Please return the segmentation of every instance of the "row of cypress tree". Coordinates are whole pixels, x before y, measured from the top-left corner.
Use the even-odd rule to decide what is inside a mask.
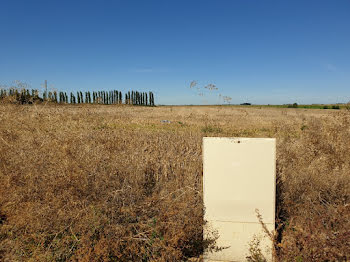
[[[38,90],[34,89],[28,90],[30,89],[24,89],[18,90],[20,89],[16,89],[10,88],[12,89],[0,89],[0,100],[9,97],[13,98],[16,102],[23,104],[29,103],[33,103],[35,101],[41,100],[43,99],[39,97],[39,93]]]
[[[57,93],[56,91],[43,92],[42,99],[39,95],[39,91],[35,89],[30,90],[28,89],[24,89],[20,90],[11,88],[7,90],[5,89],[0,89],[0,99],[7,97],[14,97],[16,101],[17,101],[23,104],[27,103],[31,103],[35,101],[48,101],[58,103],[83,104],[84,103],[88,104],[92,103],[97,104],[104,104],[108,105],[117,104],[123,104],[123,97],[122,92],[117,90],[107,91],[93,91],[91,95],[91,91],[83,92],[79,91],[75,94],[71,91],[69,98],[66,92],[61,92]],[[146,92],[131,91],[125,93],[124,104],[133,105],[154,106],[154,96],[153,92]]]
[[[125,94],[125,104],[140,105],[146,105],[154,106],[154,96],[152,92],[150,92],[147,94],[146,92],[130,91],[129,92]]]

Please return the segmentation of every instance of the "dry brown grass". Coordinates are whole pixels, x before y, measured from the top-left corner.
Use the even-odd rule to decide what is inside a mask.
[[[349,259],[350,217],[350,171],[350,113],[344,112],[296,109],[274,109],[215,107],[160,107],[154,108],[119,106],[97,106],[93,105],[75,106],[46,105],[18,106],[5,104],[0,107],[0,261],[179,261],[200,256],[204,248],[212,242],[202,240],[203,211],[202,196],[202,169],[201,146],[203,136],[277,137],[278,141],[278,214],[280,233],[277,237],[276,249],[279,261],[339,261]],[[169,125],[161,120],[171,120]]]

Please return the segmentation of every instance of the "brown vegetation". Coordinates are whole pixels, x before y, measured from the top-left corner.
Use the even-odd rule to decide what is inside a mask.
[[[203,136],[268,137],[277,137],[278,213],[278,234],[276,238],[276,252],[280,261],[347,261],[350,253],[350,187],[350,114],[344,110],[339,112],[332,111],[293,109],[272,109],[220,107],[149,107],[82,105],[44,105],[20,106],[4,104],[0,108],[0,261],[183,261],[193,257],[200,257],[204,247],[211,246],[212,235],[203,242],[202,229],[203,222],[201,145]]]

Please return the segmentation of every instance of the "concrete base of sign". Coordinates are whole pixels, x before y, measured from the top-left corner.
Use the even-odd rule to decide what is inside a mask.
[[[271,232],[274,228],[275,220],[275,139],[255,138],[203,138],[204,203],[205,207],[205,219],[209,222],[204,231],[216,230],[219,234],[217,246],[226,248],[219,252],[205,254],[205,261],[246,261],[246,257],[249,256],[249,245],[254,238],[260,241],[260,248],[262,253],[268,261],[272,261],[272,242],[263,231],[262,227],[258,220],[255,210],[258,209],[267,227]]]

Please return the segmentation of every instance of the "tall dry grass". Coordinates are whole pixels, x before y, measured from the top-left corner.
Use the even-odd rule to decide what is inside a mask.
[[[349,174],[350,150],[350,113],[342,112],[294,109],[249,109],[226,107],[165,107],[151,108],[120,106],[65,106],[49,105],[17,106],[5,104],[0,107],[0,261],[181,261],[200,256],[206,247],[213,247],[214,234],[203,239],[202,167],[201,146],[203,136],[230,136],[277,137],[278,213],[278,234],[276,238],[276,250],[279,261],[339,261],[349,259],[350,178]],[[171,120],[169,124],[160,120]]]

